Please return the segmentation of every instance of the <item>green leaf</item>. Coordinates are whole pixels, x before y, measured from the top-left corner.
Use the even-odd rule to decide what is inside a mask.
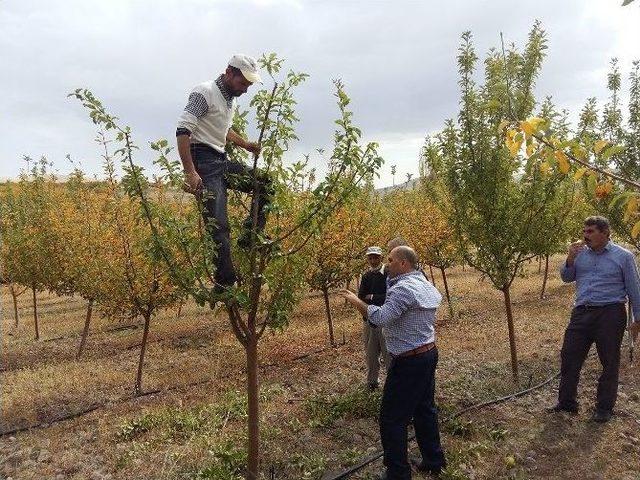
[[[604,153],[603,153],[601,158],[605,160],[614,155],[623,152],[626,148],[626,147],[622,145],[615,145],[606,149]]]
[[[614,208],[621,202],[629,197],[633,195],[633,192],[627,191],[615,196],[611,201],[609,205],[609,209],[613,209]]]
[[[588,176],[587,181],[587,189],[590,194],[590,195],[594,196],[597,186],[597,175],[593,174]]]

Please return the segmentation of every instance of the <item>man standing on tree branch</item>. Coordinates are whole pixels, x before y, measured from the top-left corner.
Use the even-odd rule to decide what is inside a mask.
[[[445,465],[444,453],[441,446],[434,395],[435,389],[435,372],[438,359],[438,352],[435,346],[435,325],[436,310],[443,297],[417,268],[418,258],[414,250],[406,246],[399,246],[390,251],[386,265],[389,281],[385,302],[382,306],[368,305],[349,290],[342,290],[340,294],[376,327],[383,327],[385,339],[391,360],[383,393],[380,415],[380,430],[386,474],[380,478],[390,480],[402,480],[411,479],[411,469],[407,456],[407,428],[412,419],[422,460],[412,459],[418,470],[438,475]]]
[[[634,256],[631,252],[613,243],[610,239],[610,229],[608,219],[598,216],[592,216],[585,219],[583,231],[584,241],[575,242],[569,246],[567,258],[561,269],[561,277],[564,282],[576,282],[576,300],[564,338],[561,354],[561,377],[557,404],[546,410],[553,412],[564,411],[577,414],[578,406],[576,398],[580,371],[591,346],[595,342],[599,358],[603,368],[598,384],[596,408],[592,416],[593,421],[606,422],[611,419],[617,395],[621,343],[627,323],[626,300],[630,301],[635,320],[630,327],[630,334],[635,336],[640,330],[640,282]]]
[[[203,216],[207,230],[215,242],[215,290],[220,293],[227,287],[233,285],[237,279],[231,259],[230,232],[227,209],[227,188],[249,193],[253,191],[253,171],[242,163],[229,160],[225,151],[227,140],[257,156],[262,148],[259,144],[247,141],[231,129],[236,102],[235,98],[244,94],[253,83],[261,83],[255,58],[236,53],[229,61],[225,72],[216,79],[197,85],[189,95],[187,104],[179,119],[176,134],[179,153],[185,173],[184,191],[203,196],[204,205]],[[266,222],[265,208],[272,192],[270,179],[258,173],[258,215],[257,230],[262,231]],[[251,244],[251,231],[252,221],[250,215],[243,223],[244,230],[238,242],[239,247],[248,248]]]

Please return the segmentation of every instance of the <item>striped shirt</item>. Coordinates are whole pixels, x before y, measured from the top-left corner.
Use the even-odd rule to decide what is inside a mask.
[[[629,251],[610,241],[609,241],[602,251],[597,252],[587,247],[577,255],[573,267],[568,267],[565,262],[561,268],[561,279],[567,283],[576,281],[576,306],[587,305],[603,305],[615,303],[625,303],[628,298],[632,306],[635,321],[640,321],[640,282],[634,255]]]
[[[398,355],[431,342],[435,341],[435,326],[436,310],[442,300],[442,296],[434,286],[426,280],[422,272],[418,271],[412,271],[389,279],[386,300],[382,306],[369,305],[367,309],[367,318],[372,325],[382,327],[388,351],[394,355]]]

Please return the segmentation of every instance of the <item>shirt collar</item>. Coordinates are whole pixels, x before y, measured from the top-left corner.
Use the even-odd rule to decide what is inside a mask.
[[[215,81],[215,83],[219,89],[221,93],[225,99],[228,107],[231,108],[233,99],[233,95],[231,93],[225,85],[223,79],[224,75],[221,74]]]
[[[415,270],[403,274],[397,275],[397,276],[390,279],[389,280],[389,284],[390,286],[395,284],[399,281],[404,278],[407,278],[411,276],[415,276],[417,274],[421,276],[423,276],[421,272],[417,270]]]
[[[609,240],[600,253],[604,252],[605,251],[610,251],[614,244],[611,240]],[[598,253],[590,247],[588,249],[595,253]]]
[[[382,264],[378,267],[374,269],[375,268],[370,268],[370,271],[375,272],[385,273],[384,272],[385,265],[384,263],[380,263]]]

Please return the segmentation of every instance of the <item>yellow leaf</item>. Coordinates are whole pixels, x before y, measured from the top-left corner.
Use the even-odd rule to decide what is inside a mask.
[[[544,161],[545,162],[540,163],[540,169],[541,173],[545,174],[545,175],[549,173],[550,169],[550,166],[548,162]]]
[[[598,140],[594,145],[594,151],[597,155],[598,154],[610,143],[608,141],[604,140]]]
[[[567,157],[565,153],[561,151],[556,151],[554,155],[555,155],[555,157],[558,162],[558,166],[561,173],[566,174],[569,172],[570,168],[570,164]]]
[[[580,180],[585,173],[588,169],[585,167],[581,167],[575,173],[573,178],[576,180]]]
[[[637,238],[640,233],[640,221],[638,221],[633,227],[631,232],[631,236],[635,239]]]
[[[603,198],[609,195],[613,188],[613,184],[611,182],[608,182],[601,184],[596,187],[595,194],[597,198]]]
[[[531,136],[534,130],[532,125],[527,121],[523,121],[521,122],[520,123],[520,128],[524,131],[527,136]]]
[[[527,142],[526,150],[526,154],[528,158],[529,157],[533,154],[535,147],[536,146],[532,143],[534,142]]]
[[[521,149],[522,141],[513,141],[510,146],[509,144],[509,149],[512,156],[515,157]]]
[[[634,214],[637,210],[638,206],[638,202],[636,197],[631,197],[627,203],[626,210],[626,215],[630,215]]]
[[[527,119],[527,122],[532,126],[534,131],[537,131],[540,127],[545,121],[544,119],[537,117],[531,117]]]

